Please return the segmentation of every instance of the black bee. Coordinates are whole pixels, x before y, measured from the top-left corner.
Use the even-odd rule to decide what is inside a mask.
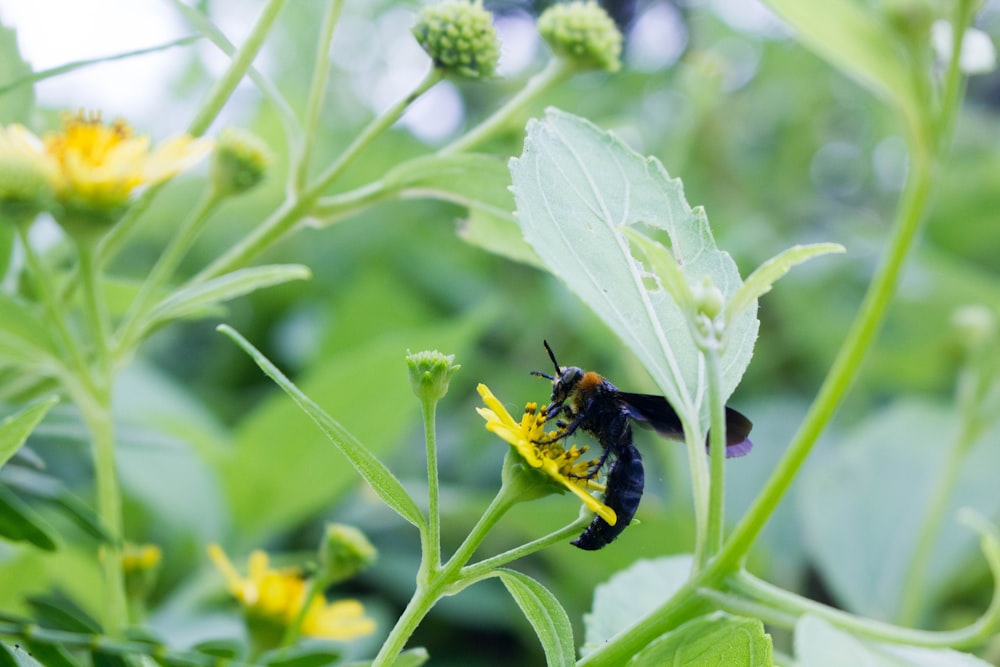
[[[614,456],[606,477],[604,503],[616,512],[618,519],[614,527],[596,515],[589,527],[571,544],[585,550],[597,550],[612,542],[630,523],[638,507],[644,487],[644,472],[640,454],[633,444],[631,421],[651,427],[666,438],[684,439],[683,426],[676,412],[663,396],[622,392],[595,371],[584,372],[580,367],[560,367],[550,346],[544,340],[544,345],[555,368],[555,376],[535,370],[532,374],[552,381],[551,401],[547,408],[547,420],[558,419],[557,424],[562,430],[557,439],[566,438],[579,429],[591,434],[602,446],[603,452],[588,477],[595,477],[610,456]],[[753,425],[743,414],[726,407],[727,457],[741,456],[749,451],[753,444],[747,439]]]

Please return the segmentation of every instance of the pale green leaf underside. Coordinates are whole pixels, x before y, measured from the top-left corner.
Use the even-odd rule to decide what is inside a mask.
[[[704,374],[701,360],[681,310],[665,289],[646,289],[647,270],[632,256],[622,228],[639,222],[667,233],[672,254],[689,285],[702,284],[706,275],[728,300],[742,284],[733,258],[716,248],[703,209],[691,209],[684,197],[680,180],[671,179],[657,159],[640,156],[611,134],[605,133],[586,120],[550,108],[543,120],[529,122],[523,156],[510,162],[518,219],[525,237],[545,264],[588,304],[635,353],[684,419],[704,418]],[[724,398],[732,393],[749,363],[758,327],[755,307],[734,323],[722,358]]]

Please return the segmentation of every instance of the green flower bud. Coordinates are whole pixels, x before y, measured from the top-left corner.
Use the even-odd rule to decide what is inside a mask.
[[[411,31],[421,46],[433,60],[436,68],[471,79],[486,79],[494,74],[499,58],[500,43],[492,21],[492,15],[482,7],[482,1],[450,0],[439,4],[423,7]]]
[[[985,305],[964,305],[954,311],[951,318],[952,324],[962,345],[968,350],[976,350],[981,348],[996,336],[997,330],[997,318],[995,313]]]
[[[437,351],[424,351],[416,353],[408,353],[407,360],[410,381],[414,392],[419,399],[434,402],[440,400],[447,392],[451,376],[461,367],[452,363],[455,355],[445,355]]]
[[[266,169],[271,160],[270,150],[259,138],[248,131],[233,127],[226,127],[220,134],[212,154],[211,173],[212,182],[219,192],[226,195],[243,193],[253,187],[263,179]]]
[[[576,63],[580,68],[616,71],[620,68],[620,57],[622,46],[622,36],[612,18],[595,1],[576,1],[552,5],[537,19],[539,33],[557,56]]]
[[[710,278],[706,276],[703,284],[692,289],[692,295],[694,299],[694,304],[698,312],[714,320],[722,311],[725,305],[725,300],[722,293],[712,282]]]
[[[364,534],[358,529],[352,526],[340,524],[328,524],[319,553],[319,578],[327,585],[348,579],[373,564],[377,556],[377,551]]]

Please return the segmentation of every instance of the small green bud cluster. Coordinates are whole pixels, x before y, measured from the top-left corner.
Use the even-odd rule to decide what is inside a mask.
[[[446,355],[437,351],[423,351],[406,355],[410,381],[413,391],[419,399],[433,402],[442,399],[447,392],[451,376],[461,367],[454,364],[454,355]]]
[[[576,63],[582,69],[597,69],[607,71],[617,71],[620,67],[620,57],[622,46],[622,36],[612,18],[595,1],[578,1],[556,4],[548,8],[538,19],[538,31],[557,56]]]
[[[377,557],[377,551],[365,535],[357,527],[341,524],[329,524],[326,528],[319,555],[321,578],[327,585],[348,579],[373,564]]]
[[[226,127],[220,134],[212,154],[211,173],[212,182],[219,192],[226,195],[243,193],[253,187],[263,179],[267,167],[271,160],[270,152],[262,140],[248,131],[233,127]]]
[[[472,79],[485,79],[494,75],[499,58],[500,44],[490,12],[483,8],[481,0],[470,2],[466,0],[450,0],[441,3],[424,7],[420,12],[412,29],[413,34],[424,50],[441,70]]]

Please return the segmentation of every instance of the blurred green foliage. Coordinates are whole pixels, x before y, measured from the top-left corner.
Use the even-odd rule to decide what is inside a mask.
[[[627,391],[652,391],[650,379],[596,318],[547,273],[483,252],[455,234],[466,210],[448,203],[410,200],[385,204],[322,229],[301,229],[260,260],[270,263],[299,262],[311,267],[313,278],[252,294],[217,319],[166,328],[147,342],[116,395],[127,532],[133,541],[160,544],[166,557],[149,623],[182,646],[232,629],[226,617],[203,607],[209,589],[221,594],[221,580],[208,565],[204,546],[213,541],[277,551],[311,550],[329,519],[360,525],[381,553],[378,563],[347,591],[367,602],[383,630],[389,628],[410,595],[419,553],[415,531],[375,500],[315,426],[214,327],[225,321],[259,346],[316,401],[384,459],[406,486],[419,491],[425,477],[419,406],[409,390],[404,359],[407,350],[440,349],[462,365],[438,414],[445,550],[455,547],[497,487],[504,446],[482,429],[475,386],[484,380],[502,396],[545,401],[550,388],[527,372],[548,367],[541,340],[551,340],[565,363],[596,369]],[[730,464],[730,517],[746,505],[782,450],[840,343],[879,254],[904,168],[901,140],[871,96],[776,30],[757,31],[731,26],[707,5],[684,7],[651,2],[640,9],[671,7],[686,38],[679,60],[644,72],[629,67],[628,44],[622,72],[580,75],[544,101],[614,130],[643,154],[656,155],[683,184],[690,204],[706,206],[717,243],[745,272],[791,244],[829,240],[845,245],[849,254],[806,266],[763,299],[757,352],[731,404],[755,420],[754,455]],[[953,308],[970,302],[1000,309],[1000,226],[994,222],[1000,190],[996,74],[975,82],[919,253],[913,257],[882,337],[825,444],[835,448],[842,436],[905,392],[943,404],[953,391],[960,355],[948,322]],[[682,448],[643,432],[637,437],[647,459],[648,490],[634,525],[608,549],[586,554],[565,544],[516,565],[556,593],[580,636],[595,584],[638,558],[686,552],[693,541]],[[498,582],[487,582],[439,605],[417,632],[410,645],[429,647],[435,665],[540,664],[543,656],[531,629]],[[343,148],[368,119],[373,85],[389,75],[391,41],[410,39],[405,23],[415,3],[347,2],[344,20],[379,37],[368,64],[335,65],[316,153],[320,165]],[[753,554],[750,569],[765,578],[852,605],[801,529],[825,516],[820,486],[788,498]],[[67,526],[75,545],[52,554],[0,545],[0,608],[23,611],[23,595],[59,586],[89,607],[98,599],[97,570],[85,554],[96,539]],[[300,101],[308,86],[319,2],[294,2],[283,15],[270,52],[269,75],[292,101]],[[191,274],[231,245],[282,200],[281,177],[272,177],[263,187],[224,205],[184,269]],[[28,443],[77,494],[90,494],[82,430],[72,410],[57,407]],[[141,228],[139,243],[113,267],[124,278],[140,278],[197,195],[184,180],[169,185]],[[484,545],[519,543],[563,525],[577,513],[577,502],[558,496],[512,510]],[[342,180],[337,191],[369,182],[428,147],[402,126],[379,140]],[[241,123],[267,140],[278,157],[271,173],[280,174],[287,161],[278,116],[251,93],[230,103]],[[522,84],[525,72],[511,78],[457,86],[466,125],[475,122]],[[198,99],[212,80],[196,49],[178,50],[185,76],[172,83],[180,107]],[[954,593],[940,590],[924,622],[933,625],[986,593],[972,582]],[[523,123],[486,148],[505,157],[520,153]],[[894,467],[885,449],[876,472],[907,485],[906,466]],[[898,457],[918,456],[901,442],[891,450]],[[367,656],[380,637],[355,649]],[[80,105],[99,107],[102,100],[81,98]],[[242,5],[216,2],[218,12]],[[640,11],[635,25],[652,19]],[[39,108],[42,118],[60,110]]]

